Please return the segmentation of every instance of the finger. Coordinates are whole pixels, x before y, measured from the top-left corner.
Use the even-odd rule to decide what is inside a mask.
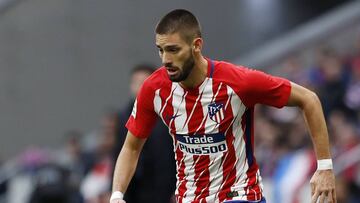
[[[333,203],[336,203],[337,202],[336,195],[336,191],[337,190],[333,189],[332,192]]]
[[[119,199],[115,199],[110,202],[111,203],[127,203],[123,200]]]
[[[311,188],[311,195],[313,196],[315,193],[315,185],[312,183],[310,184]]]
[[[325,192],[322,192],[320,196],[320,200],[319,203],[324,203],[325,202],[325,198],[326,196]]]
[[[333,198],[333,194],[331,189],[328,193],[327,198],[328,203],[334,203]]]
[[[311,201],[311,203],[317,203],[318,198],[319,196],[319,194],[316,190],[312,196]]]

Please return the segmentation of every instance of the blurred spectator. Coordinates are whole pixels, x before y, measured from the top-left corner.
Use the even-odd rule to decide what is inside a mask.
[[[345,103],[348,108],[351,109],[354,114],[355,119],[356,119],[358,123],[360,120],[360,34],[358,38],[356,41],[355,48],[356,46],[355,54],[350,60],[351,72],[352,70],[351,78],[350,82],[346,90],[345,95]]]
[[[37,169],[35,176],[35,187],[33,192],[30,197],[30,203],[46,203],[50,202],[55,203],[69,203],[80,202],[78,201],[72,201],[72,192],[69,186],[69,171],[68,171],[57,165],[53,164],[47,164]]]
[[[348,183],[343,177],[339,176],[338,176],[336,180],[336,186],[337,202],[340,203],[356,203],[360,202],[359,188],[354,188],[354,186]]]
[[[7,190],[7,182],[5,179],[4,181],[0,183],[0,202],[4,202],[5,197]]]
[[[315,79],[318,81],[312,80],[318,88],[318,93],[323,106],[325,116],[327,117],[329,113],[332,109],[338,109],[347,110],[343,102],[344,94],[349,80],[350,74],[349,70],[343,62],[340,56],[336,52],[335,50],[329,48],[325,48],[318,51],[317,64],[315,68],[313,73],[318,75]]]
[[[360,137],[355,128],[352,122],[347,118],[343,112],[339,111],[334,111],[330,114],[329,123],[329,127],[330,131],[333,136],[333,155],[335,159],[342,154],[349,151],[355,147],[360,144]],[[347,183],[356,185],[356,181],[359,171],[359,164],[351,164],[340,174]]]
[[[127,202],[132,203],[149,202],[147,201],[165,203],[169,202],[175,190],[175,163],[171,141],[171,138],[167,129],[159,119],[150,136],[145,144],[139,159],[138,165],[133,178],[125,194],[124,198]],[[131,113],[136,96],[143,82],[154,70],[154,66],[143,64],[135,67],[131,72],[130,85],[130,89],[131,97],[127,105],[118,113],[119,121],[119,126],[117,135],[116,148],[114,152],[114,162],[115,162],[125,140],[127,131],[125,125]]]
[[[9,181],[8,185],[7,198],[7,202],[12,203],[21,203],[30,201],[31,196],[37,185],[36,176],[38,170],[50,162],[50,155],[49,151],[36,147],[32,146],[22,152],[18,155],[17,160],[17,166],[13,170],[18,171],[14,175]]]
[[[353,110],[355,111],[360,110],[360,56],[358,56],[358,58],[353,59],[353,60],[351,64],[352,75],[350,83],[346,91],[345,102],[347,106],[348,107]]]
[[[81,182],[86,174],[87,174],[94,163],[94,158],[93,154],[85,153],[82,148],[80,141],[82,137],[82,135],[79,131],[73,130],[66,133],[65,138],[66,136],[66,142],[64,148],[58,154],[57,163],[65,169],[69,171],[69,186],[72,193],[72,198],[71,203],[79,202],[83,202],[82,196],[79,191]]]
[[[278,144],[275,149],[279,148],[282,149],[282,153],[277,153],[278,160],[272,177],[273,183],[273,198],[270,202],[280,202],[295,203],[302,202],[302,194],[300,191],[308,184],[308,180],[315,170],[316,162],[315,154],[311,149],[311,144],[309,136],[304,125],[303,117],[299,114],[293,121],[285,125],[277,124],[278,126],[282,126],[281,130],[282,134],[280,135]]]
[[[316,160],[315,156],[312,151],[305,148],[294,151],[292,150],[287,153],[280,159],[274,174],[273,179],[273,195],[274,199],[270,200],[270,202],[292,203],[296,203],[301,202],[302,195],[301,192],[302,188],[308,184],[309,176],[314,172],[316,164]]]
[[[299,84],[303,86],[308,86],[309,84],[309,80],[307,76],[307,70],[303,68],[304,66],[302,62],[299,58],[294,55],[288,57],[282,62],[281,66],[281,70],[279,74],[281,74],[281,76],[286,78],[290,80],[290,81],[294,81]]]
[[[111,183],[112,173],[111,175],[113,165],[112,160],[112,153],[114,149],[115,143],[115,135],[117,127],[117,120],[116,113],[110,112],[103,117],[101,121],[101,129],[98,142],[94,156],[95,156],[95,162],[93,166],[84,178],[80,189],[86,203],[97,203],[108,202],[108,197],[110,193]]]
[[[256,127],[255,136],[256,136],[255,143],[257,149],[255,153],[256,153],[257,161],[261,169],[261,173],[263,177],[270,177],[273,175],[276,164],[278,160],[279,155],[285,150],[280,150],[283,148],[278,147],[279,140],[280,134],[280,129],[270,121],[270,120],[263,116],[257,116],[255,123]],[[256,114],[261,114],[258,110]]]

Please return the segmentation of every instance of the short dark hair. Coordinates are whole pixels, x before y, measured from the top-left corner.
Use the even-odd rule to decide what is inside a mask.
[[[142,72],[146,72],[150,74],[151,74],[155,71],[155,67],[157,67],[151,64],[143,63],[144,64],[139,64],[133,67],[133,69],[131,71],[131,75],[135,74],[133,73]]]
[[[200,24],[197,19],[190,11],[183,9],[177,9],[172,11],[167,14],[161,19],[157,25],[155,30],[156,34],[172,34],[178,31],[180,35],[189,43],[191,43],[194,38],[201,37],[201,28]]]

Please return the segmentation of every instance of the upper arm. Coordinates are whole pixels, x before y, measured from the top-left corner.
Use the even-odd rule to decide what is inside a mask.
[[[251,107],[257,104],[262,104],[272,106],[279,108],[285,106],[288,100],[290,94],[291,88],[290,82],[286,79],[270,75],[260,71],[256,70],[246,69],[242,69],[241,71],[237,71],[238,74],[235,86],[239,96],[247,107]]]
[[[146,138],[149,136],[152,129],[156,121],[157,115],[154,109],[154,103],[153,103],[155,95],[155,91],[150,87],[149,82],[145,81],[140,89],[140,90],[134,103],[133,109],[131,114],[126,124],[127,129],[132,132],[132,135],[142,138]]]
[[[137,136],[133,135],[129,130],[126,136],[126,139],[124,143],[123,148],[133,151],[138,152],[140,153],[147,139],[143,138],[135,137]]]

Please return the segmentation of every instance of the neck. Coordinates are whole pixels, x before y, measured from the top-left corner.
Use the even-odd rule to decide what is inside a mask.
[[[208,61],[202,56],[198,56],[200,57],[195,58],[195,63],[193,68],[187,79],[179,83],[183,86],[183,87],[191,89],[192,88],[194,88],[199,85],[204,81],[207,76],[208,68]]]

